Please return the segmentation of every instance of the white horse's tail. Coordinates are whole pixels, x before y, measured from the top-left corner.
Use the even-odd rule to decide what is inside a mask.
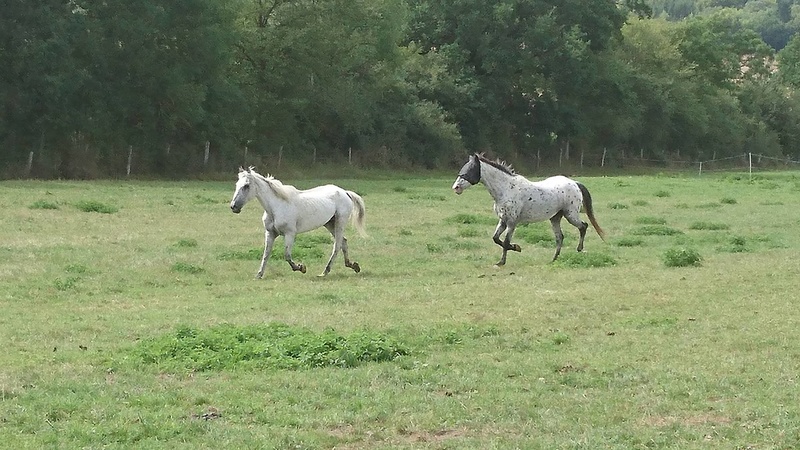
[[[366,237],[365,222],[365,205],[363,200],[361,196],[356,193],[352,191],[346,191],[347,195],[352,199],[355,209],[351,216],[352,222],[359,234]]]

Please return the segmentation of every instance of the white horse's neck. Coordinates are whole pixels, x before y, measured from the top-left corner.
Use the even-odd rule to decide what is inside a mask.
[[[270,185],[267,178],[258,174],[252,174],[254,175],[252,179],[257,190],[256,191],[255,195],[259,202],[267,213],[271,215],[275,206],[275,204],[278,198]]]
[[[506,192],[508,192],[510,187],[517,178],[517,175],[512,175],[487,163],[481,162],[481,181],[486,187],[493,199],[496,201],[502,198]]]

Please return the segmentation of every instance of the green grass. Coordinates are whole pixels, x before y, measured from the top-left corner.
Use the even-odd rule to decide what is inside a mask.
[[[228,182],[114,182],[0,181],[0,336],[5,348],[0,354],[0,440],[6,448],[112,448],[579,449],[787,449],[800,447],[800,405],[796,400],[800,312],[794,306],[800,271],[796,177],[765,174],[751,184],[746,177],[577,177],[592,191],[596,217],[608,236],[605,244],[590,227],[582,254],[575,252],[578,231],[564,220],[565,244],[558,262],[551,263],[554,239],[548,221],[517,227],[514,239],[523,252],[509,252],[506,266],[494,267],[502,250],[490,240],[497,221],[486,188],[477,185],[458,197],[450,189],[455,177],[286,180],[302,189],[329,182],[366,194],[368,238],[347,229],[350,257],[363,268],[358,274],[343,266],[340,255],[328,277],[319,278],[331,250],[331,235],[322,229],[299,235],[293,253],[310,273],[292,272],[283,259],[283,238],[278,238],[263,280],[254,279],[263,248],[262,209],[253,201],[237,216],[228,209],[235,176]],[[76,206],[87,200],[99,210],[113,209],[114,213],[88,214]],[[702,260],[667,268],[667,253],[676,261]],[[31,207],[36,198],[59,208]],[[22,191],[32,200],[18,202]]]

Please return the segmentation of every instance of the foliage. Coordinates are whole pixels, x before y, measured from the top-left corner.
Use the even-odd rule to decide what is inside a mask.
[[[292,369],[309,369],[323,367],[351,368],[369,362],[387,362],[410,352],[407,346],[386,335],[368,331],[353,332],[348,335],[342,335],[332,330],[316,333],[310,330],[278,323],[266,325],[237,326],[224,324],[204,329],[187,326],[178,327],[173,333],[143,341],[130,351],[132,356],[143,363],[158,365],[159,369],[171,372],[234,370]]]
[[[664,265],[668,267],[676,267],[699,266],[702,259],[699,253],[695,249],[683,247],[671,248],[664,253],[663,258]]]
[[[75,203],[75,207],[80,210],[84,212],[96,212],[106,214],[112,214],[117,212],[119,209],[115,206],[107,204],[94,200],[82,200]]]

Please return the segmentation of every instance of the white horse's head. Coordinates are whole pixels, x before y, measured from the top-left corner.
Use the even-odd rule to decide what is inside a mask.
[[[476,154],[471,155],[469,160],[461,169],[452,187],[456,194],[460,194],[467,188],[480,182],[481,178],[481,167],[480,160]]]
[[[255,187],[251,186],[253,175],[253,166],[246,169],[239,167],[238,180],[235,186],[235,191],[230,206],[233,213],[239,213],[247,202],[255,195]]]

